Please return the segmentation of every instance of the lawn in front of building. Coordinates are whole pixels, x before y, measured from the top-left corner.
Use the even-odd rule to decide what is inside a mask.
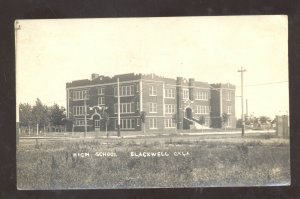
[[[280,184],[290,184],[290,167],[289,144],[288,140],[278,138],[273,134],[249,134],[242,138],[238,135],[225,136],[227,135],[185,136],[180,135],[172,136],[167,136],[124,138],[73,139],[69,140],[40,140],[37,145],[35,140],[21,140],[17,148],[17,183],[19,189],[62,189],[85,188],[130,188],[153,187],[186,187],[219,186],[250,186]]]

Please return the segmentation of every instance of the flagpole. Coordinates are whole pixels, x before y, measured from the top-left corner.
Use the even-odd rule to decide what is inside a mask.
[[[119,78],[117,78],[117,87],[118,101],[118,122],[117,126],[118,130],[118,137],[120,137],[120,89]]]

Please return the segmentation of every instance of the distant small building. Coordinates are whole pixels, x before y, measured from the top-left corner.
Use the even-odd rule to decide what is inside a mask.
[[[146,129],[151,130],[189,129],[198,124],[200,118],[205,117],[204,125],[213,128],[222,128],[222,113],[228,113],[229,119],[225,126],[235,128],[236,124],[235,111],[235,86],[231,84],[212,84],[179,77],[175,79],[158,76],[154,74],[147,75],[130,73],[109,77],[96,74],[92,74],[91,79],[76,80],[66,84],[67,106],[67,118],[73,117],[75,125],[75,131],[84,131],[84,103],[86,104],[87,110],[87,127],[89,132],[101,128],[101,111],[107,112],[110,118],[108,130],[117,130],[117,115],[118,109],[117,98],[118,94],[117,85],[117,80],[119,77],[120,87],[120,126],[121,130],[132,130],[141,131],[140,111],[146,112],[146,120],[145,125]]]
[[[289,138],[290,136],[290,129],[289,120],[289,116],[285,115],[281,115],[283,116],[276,116],[276,132],[277,136],[284,138]]]

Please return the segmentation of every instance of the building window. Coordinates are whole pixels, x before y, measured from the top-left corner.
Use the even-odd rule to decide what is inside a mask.
[[[84,120],[80,119],[76,119],[75,122],[75,126],[84,126],[85,125]]]
[[[226,99],[227,101],[231,101],[231,92],[227,92]]]
[[[104,95],[105,93],[105,88],[98,88],[98,95]]]
[[[157,113],[157,104],[155,103],[149,103],[149,112],[152,113]]]
[[[227,113],[227,114],[231,114],[231,110],[232,112],[231,107],[232,106],[228,106],[226,107],[227,111],[226,109]]]
[[[189,90],[187,89],[183,89],[183,99],[189,99]]]
[[[166,88],[165,91],[165,98],[175,98],[175,89],[171,88]]]
[[[209,97],[209,95],[208,91],[205,91],[197,90],[196,95],[196,100],[203,100],[207,101]]]
[[[174,124],[173,119],[166,119],[164,120],[165,126],[165,128],[175,128],[175,122]]]
[[[138,111],[140,108],[140,103],[138,102],[136,102],[136,110]]]
[[[89,99],[88,90],[82,90],[78,91],[73,91],[73,100],[80,100]]]
[[[140,119],[138,117],[136,120],[136,125],[139,126],[140,126]]]
[[[227,120],[226,127],[231,127],[231,119],[229,117]]]
[[[157,96],[157,90],[156,86],[153,86],[153,85],[149,87],[149,95],[152,96]]]
[[[208,114],[210,110],[209,111],[209,106],[203,106],[197,105],[196,108],[196,114]]]
[[[155,118],[150,118],[149,121],[149,128],[152,129],[157,129],[157,119]]]
[[[122,97],[133,96],[134,94],[134,85],[128,85],[126,86],[120,86],[120,97]],[[118,96],[117,87],[114,87],[114,96],[116,97]]]
[[[173,104],[165,104],[165,113],[167,114],[171,114],[175,113],[175,105]]]
[[[73,115],[76,116],[80,115],[84,115],[84,106],[73,106]]]
[[[105,105],[105,98],[103,97],[98,97],[98,105]]]
[[[133,107],[132,103],[120,103],[120,113],[122,114],[126,113],[124,114],[129,113],[134,113],[133,111]],[[114,104],[115,115],[116,113],[117,115],[118,109],[118,104]]]
[[[120,129],[134,129],[135,127],[135,119],[120,119]],[[117,129],[118,120],[116,118],[115,123],[115,129]]]

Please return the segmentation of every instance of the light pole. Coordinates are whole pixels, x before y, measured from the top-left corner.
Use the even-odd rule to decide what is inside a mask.
[[[87,96],[88,96],[87,93],[89,91],[84,91],[84,124],[85,122],[84,127],[85,127],[84,130],[84,137],[86,137],[87,129],[87,116],[86,118],[87,114],[86,104]]]
[[[237,71],[241,73],[241,100],[242,116],[242,136],[244,136],[245,126],[244,110],[243,107],[244,109],[243,104],[243,73],[246,72],[246,69],[243,69],[243,67],[240,68],[242,69]]]

